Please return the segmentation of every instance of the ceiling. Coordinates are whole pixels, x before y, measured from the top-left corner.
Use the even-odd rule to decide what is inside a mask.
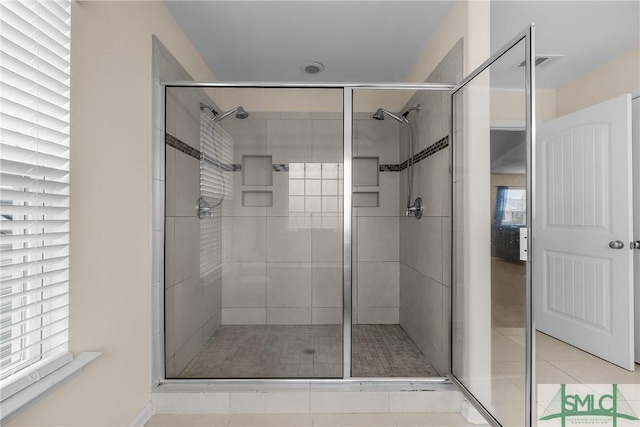
[[[338,82],[403,82],[439,25],[451,10],[454,1],[190,1],[164,0],[170,11],[220,81],[315,81]],[[545,54],[564,54],[564,58],[539,69],[537,76],[538,87],[557,87],[640,43],[640,1],[541,1],[493,0],[491,4],[491,48],[494,52],[532,21],[536,23],[536,51]],[[503,87],[518,87],[523,72],[505,60],[501,69],[496,68],[496,85]],[[302,67],[306,61],[319,61],[326,67],[322,73],[311,75],[303,72]]]
[[[535,47],[537,55],[558,54],[566,56],[556,61],[537,68],[536,81],[538,87],[557,88],[599,65],[640,44],[640,0],[616,1],[609,0],[599,1],[500,1],[492,0],[491,5],[491,51],[496,51],[530,23],[535,22]],[[497,86],[504,87],[522,87],[521,71],[516,71],[516,64],[524,59],[523,47],[514,61],[507,63],[511,67],[511,73],[500,73],[507,64],[505,61],[496,67],[499,75]]]
[[[165,0],[168,8],[219,80],[232,81],[313,81],[346,82],[403,81],[439,24],[448,14],[454,3],[447,1],[175,1]],[[325,66],[325,70],[316,76],[303,73],[302,66],[306,61],[319,61]]]

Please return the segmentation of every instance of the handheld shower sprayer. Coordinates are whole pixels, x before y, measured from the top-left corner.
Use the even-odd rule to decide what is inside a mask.
[[[217,165],[219,175],[219,179],[222,185],[221,198],[216,204],[210,204],[204,197],[200,197],[197,201],[196,209],[198,218],[201,219],[208,217],[213,218],[214,209],[222,204],[225,199],[226,184],[225,175],[223,170],[221,157],[218,152],[218,147],[216,147],[214,135],[215,129],[214,124],[233,114],[238,119],[245,119],[250,115],[241,105],[229,111],[221,113],[217,111],[210,105],[200,102],[199,105],[200,110],[209,112],[212,116],[208,121],[206,131],[210,137],[212,146],[211,149],[214,158],[209,162]],[[201,153],[201,162],[204,157],[204,150]]]
[[[372,116],[373,119],[378,120],[384,120],[386,115],[401,123],[405,123],[409,129],[409,134],[407,152],[407,206],[405,212],[406,216],[414,215],[418,219],[422,218],[423,210],[423,203],[421,198],[418,196],[413,204],[412,201],[414,168],[414,131],[412,123],[408,118],[409,113],[413,111],[419,112],[421,108],[420,103],[410,108],[399,116],[390,112],[387,110],[379,107]]]

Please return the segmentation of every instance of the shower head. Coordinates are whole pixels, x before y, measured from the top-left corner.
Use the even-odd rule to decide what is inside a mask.
[[[384,120],[385,114],[401,123],[405,121],[406,117],[404,116],[400,117],[392,113],[387,110],[382,108],[378,108],[374,114],[372,116],[373,119],[378,120]]]
[[[229,116],[233,114],[235,114],[236,119],[246,119],[249,115],[249,113],[241,106],[239,106],[220,115],[216,115],[215,117],[215,121],[220,121]]]
[[[372,115],[372,118],[376,120],[384,120],[384,114],[382,108],[378,108],[376,112]]]
[[[248,118],[249,114],[242,106],[238,106],[236,110],[235,117],[238,119],[244,119]]]

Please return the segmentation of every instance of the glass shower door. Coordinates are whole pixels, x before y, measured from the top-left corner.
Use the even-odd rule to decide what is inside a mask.
[[[166,377],[170,379],[262,379],[343,378],[342,242],[343,238],[343,102],[341,89],[286,88],[203,88],[175,86],[167,88],[167,136],[166,153],[167,163],[165,271],[165,349]]]
[[[452,132],[453,140],[452,163],[453,182],[452,273],[453,292],[452,303],[452,377],[466,396],[494,425],[532,426],[531,412],[532,344],[530,265],[526,256],[529,248],[526,237],[531,227],[531,147],[533,139],[533,110],[534,76],[531,67],[533,56],[533,27],[529,27],[464,80],[452,95]]]

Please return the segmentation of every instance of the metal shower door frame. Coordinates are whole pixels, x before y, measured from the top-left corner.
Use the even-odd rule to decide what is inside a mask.
[[[353,271],[352,244],[352,198],[353,144],[353,94],[359,90],[402,90],[425,91],[446,91],[452,93],[459,85],[434,83],[318,83],[296,82],[218,82],[175,81],[160,83],[163,88],[163,100],[166,99],[167,88],[180,88],[277,89],[331,89],[343,91],[343,234],[343,363],[343,379],[316,379],[312,378],[296,379],[192,379],[166,379],[165,363],[161,363],[162,377],[160,383],[241,383],[245,382],[284,383],[343,382],[382,381],[449,383],[448,377],[428,378],[388,377],[372,377],[360,378],[352,376],[352,275]],[[164,324],[164,292],[160,296],[160,322]],[[162,344],[160,360],[165,360],[165,348]],[[163,115],[166,121],[166,102],[162,103]]]
[[[533,243],[532,225],[536,220],[533,207],[535,202],[535,140],[536,136],[535,117],[535,24],[531,23],[460,82],[458,86],[451,92],[450,130],[451,142],[450,171],[454,172],[454,152],[456,143],[454,135],[455,123],[454,95],[511,49],[524,40],[525,44],[525,117],[526,185],[526,211],[527,223],[526,227],[528,235],[527,244],[528,260],[526,264],[525,297],[525,427],[535,426],[534,411],[536,400],[534,393],[535,377],[534,348],[535,344],[532,283]],[[493,415],[473,394],[453,372],[454,360],[454,323],[451,322],[451,339],[450,343],[451,367],[450,379],[461,391],[469,401],[493,426],[502,426]],[[455,318],[456,269],[456,239],[452,237],[451,254],[451,276],[452,280],[451,319]],[[456,212],[453,174],[451,183],[451,213]]]

